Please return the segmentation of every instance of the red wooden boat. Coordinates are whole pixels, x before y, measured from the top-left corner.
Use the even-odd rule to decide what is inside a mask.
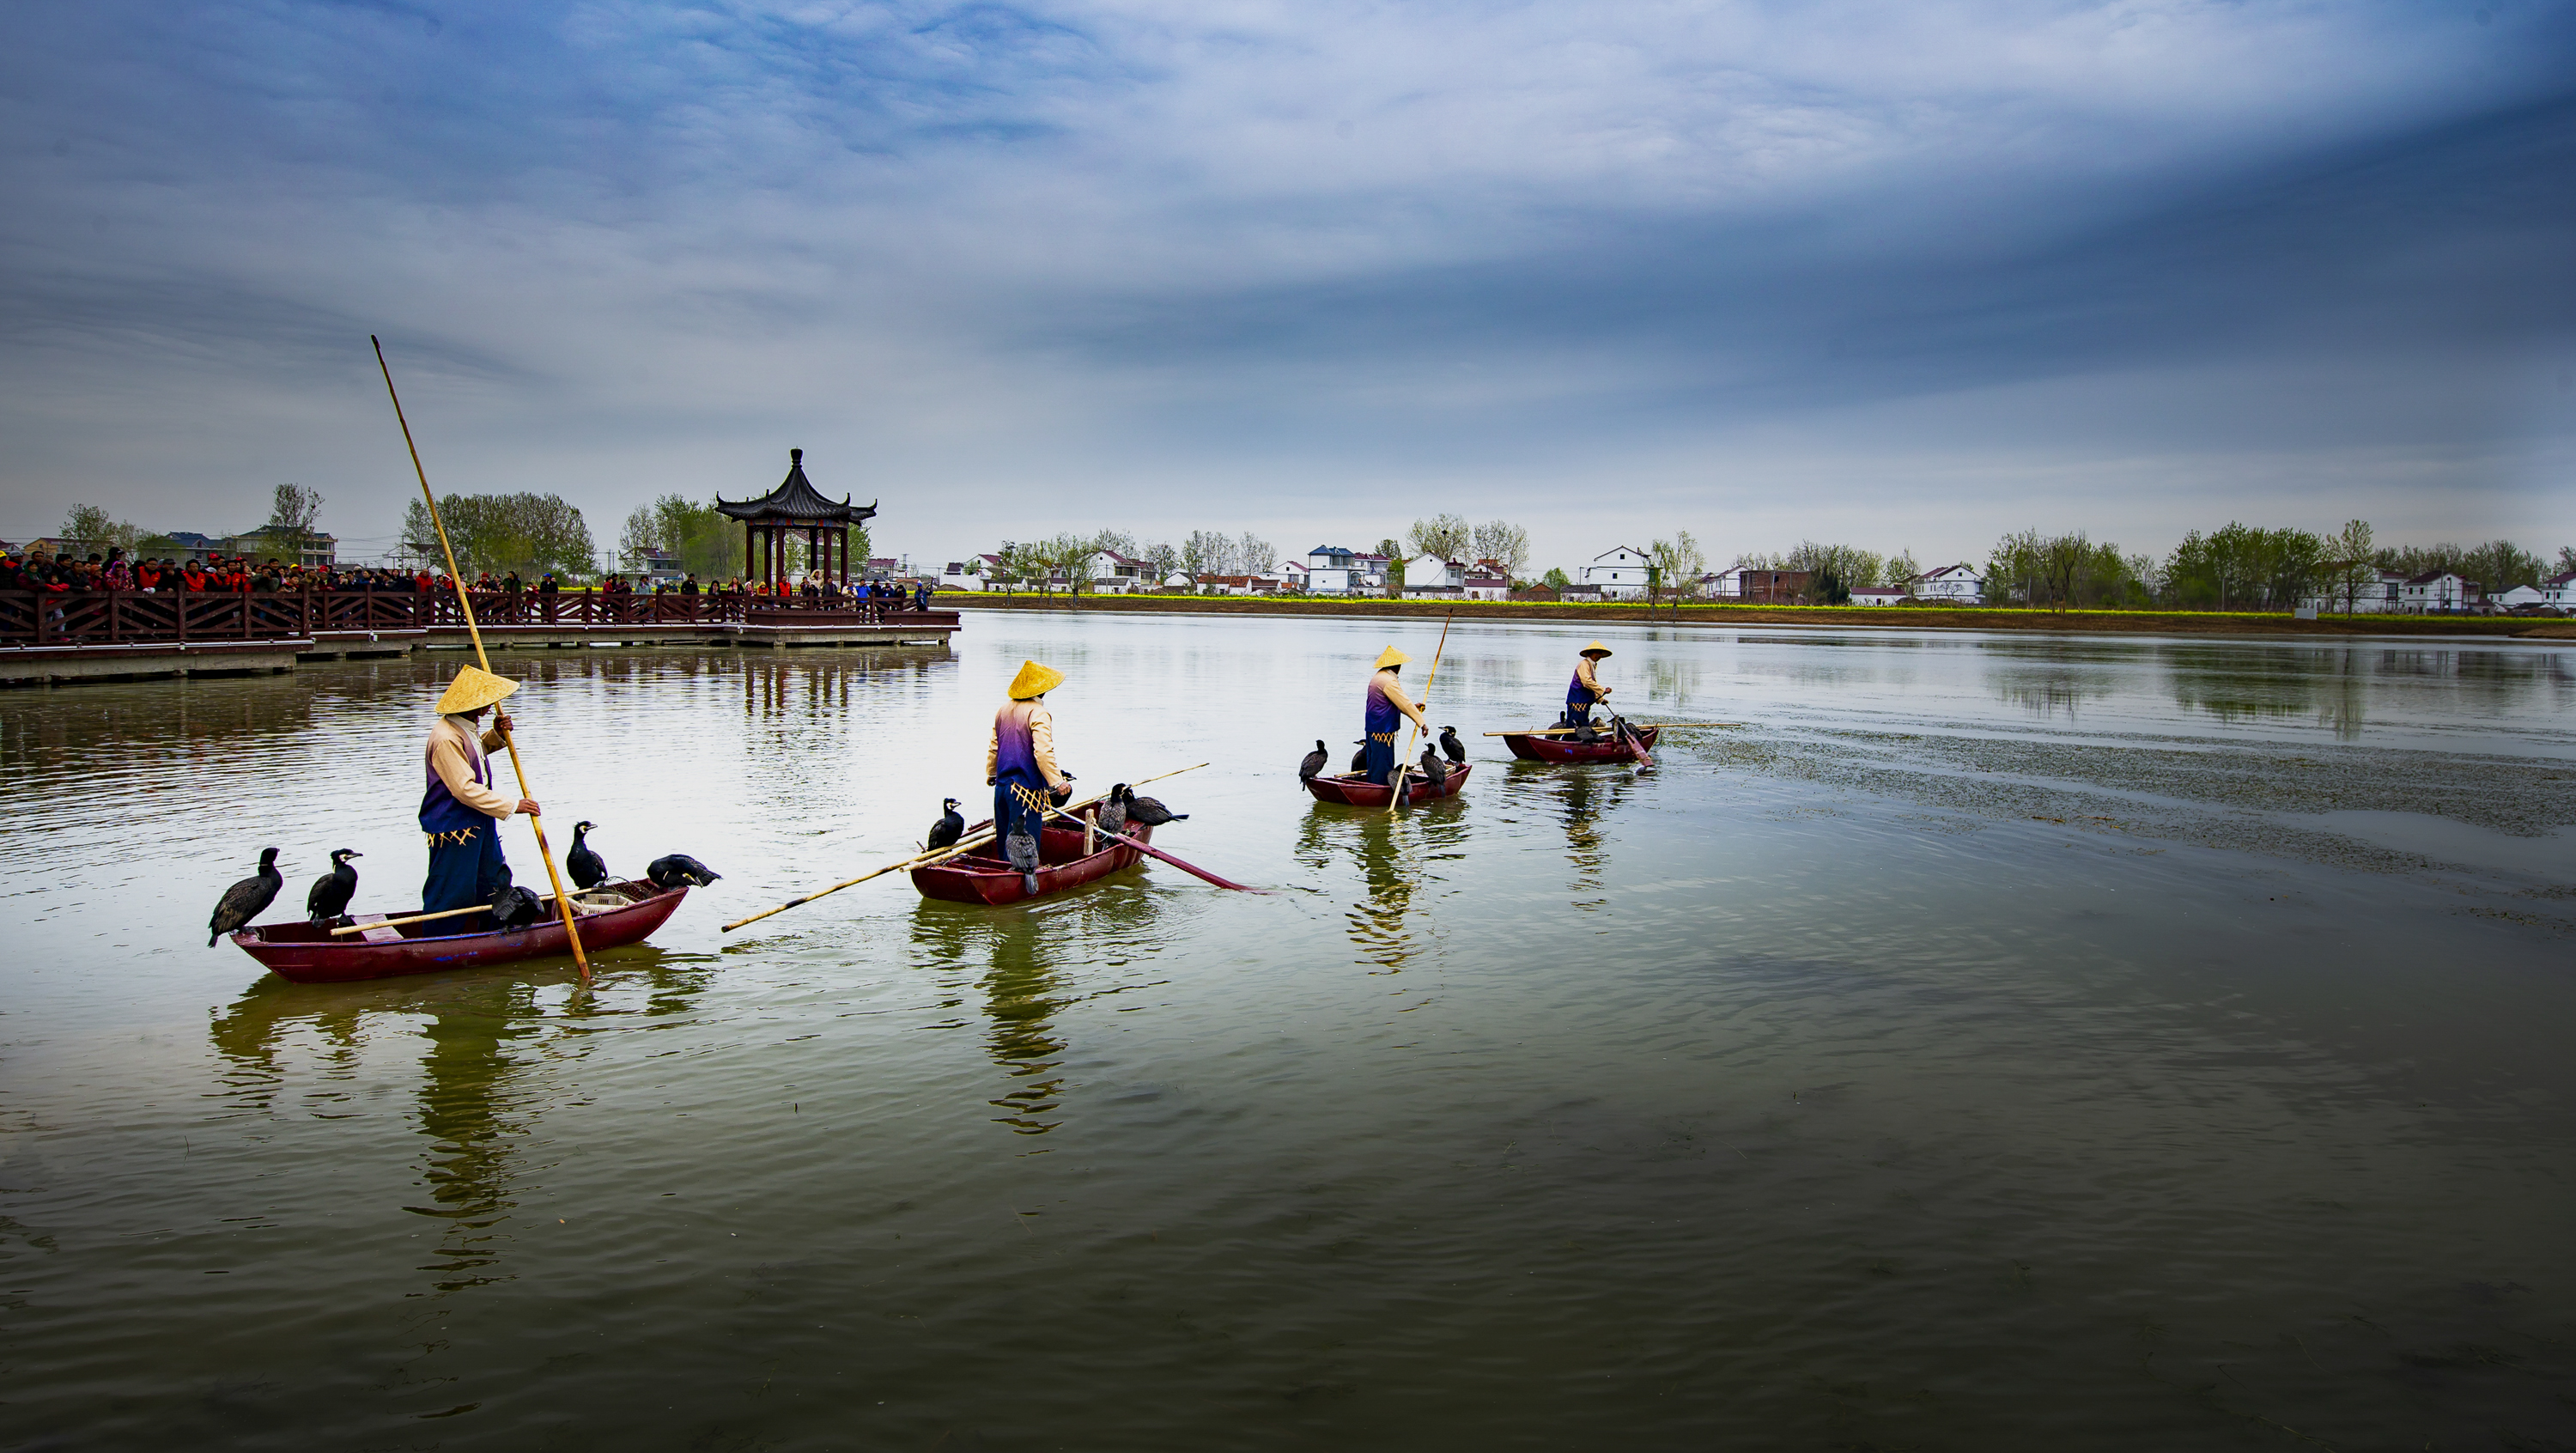
[[[1306,781],[1307,788],[1319,801],[1361,807],[1387,808],[1395,791],[1392,784],[1373,784],[1366,780],[1365,773],[1335,776],[1319,775]],[[1464,784],[1472,770],[1472,764],[1451,764],[1439,788],[1432,788],[1417,769],[1407,775],[1412,802],[1421,802],[1454,796]]]
[[[960,856],[909,870],[914,884],[925,897],[949,901],[997,906],[1027,899],[1021,874],[999,856],[998,843]],[[1040,831],[1039,897],[1049,896],[1136,865],[1146,856],[1133,847],[1097,837],[1095,851],[1084,854],[1084,833],[1050,818]],[[1152,828],[1130,823],[1125,831],[1139,842],[1151,842]],[[1097,804],[1082,809],[1078,815],[1088,820],[1097,812]]]
[[[360,935],[335,936],[302,920],[253,926],[233,933],[232,941],[279,976],[298,983],[353,982],[495,965],[528,959],[569,956],[568,937],[551,898],[544,898],[545,916],[526,928],[506,932],[493,930],[487,913],[411,924],[397,923],[379,926],[373,939]],[[642,942],[671,916],[687,893],[687,886],[664,889],[644,879],[604,884],[574,895],[583,947],[592,953]]]
[[[1587,744],[1576,742],[1569,737],[1535,734],[1513,734],[1502,739],[1515,757],[1526,760],[1554,763],[1625,762],[1633,760],[1630,747],[1611,730],[1603,730],[1599,741]],[[1631,727],[1631,734],[1642,748],[1651,750],[1658,734],[1658,727]]]

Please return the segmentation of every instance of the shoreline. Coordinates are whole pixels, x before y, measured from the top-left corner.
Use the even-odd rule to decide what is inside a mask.
[[[2438,617],[2386,614],[2299,619],[2291,615],[2227,612],[2076,610],[2057,612],[2001,607],[1750,606],[1701,603],[1659,607],[1525,602],[1404,601],[1366,598],[1292,599],[1271,597],[990,594],[945,591],[936,597],[937,606],[961,610],[1025,610],[1151,614],[1224,614],[1440,620],[1452,612],[1467,620],[1554,621],[1694,626],[1794,625],[1821,628],[2100,634],[2440,638],[2576,642],[2576,620],[2515,617]]]

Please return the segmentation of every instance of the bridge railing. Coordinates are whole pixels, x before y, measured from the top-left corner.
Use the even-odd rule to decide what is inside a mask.
[[[0,590],[0,647],[116,645],[279,640],[364,632],[462,631],[465,623],[455,595],[373,591],[217,592],[49,592]],[[470,599],[477,624],[499,629],[537,627],[587,631],[734,624],[825,627],[846,623],[875,625],[915,614],[893,601],[726,595],[634,594],[570,591],[549,594],[473,592]]]

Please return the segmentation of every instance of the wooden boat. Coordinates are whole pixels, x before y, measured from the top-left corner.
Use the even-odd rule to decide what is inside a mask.
[[[1599,740],[1589,744],[1576,742],[1570,737],[1532,733],[1507,735],[1502,739],[1515,757],[1525,760],[1555,763],[1624,762],[1634,760],[1629,747],[1612,730],[1603,729]],[[1643,748],[1651,751],[1658,734],[1658,727],[1632,727],[1632,734]]]
[[[1363,773],[1332,776],[1319,775],[1306,781],[1307,788],[1319,801],[1361,807],[1387,808],[1394,792],[1393,784],[1372,784]],[[1452,764],[1438,789],[1431,787],[1418,769],[1408,775],[1411,800],[1418,803],[1457,795],[1473,769],[1473,764]]]
[[[1022,874],[999,855],[999,843],[963,855],[909,870],[916,888],[926,897],[948,901],[996,906],[1027,899]],[[1040,833],[1039,897],[1049,896],[1136,865],[1146,856],[1131,846],[1096,837],[1094,852],[1084,853],[1084,832],[1049,818]],[[1129,823],[1126,832],[1140,842],[1151,842],[1152,828]],[[1084,808],[1079,815],[1090,820],[1097,812],[1097,804]]]
[[[570,955],[567,933],[550,897],[543,899],[544,916],[525,928],[507,932],[493,929],[488,913],[409,924],[381,924],[368,935],[331,936],[329,929],[300,920],[252,926],[231,935],[234,943],[281,977],[300,983],[354,982],[502,964],[521,960]],[[640,943],[668,919],[688,893],[686,886],[664,889],[645,879],[601,885],[574,895],[583,947],[590,953]]]

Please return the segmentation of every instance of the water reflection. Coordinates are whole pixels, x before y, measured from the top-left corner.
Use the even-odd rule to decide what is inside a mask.
[[[352,985],[300,985],[266,975],[213,1020],[210,1039],[226,1063],[227,1095],[246,1109],[275,1113],[278,1094],[297,1078],[286,1062],[289,1042],[307,1030],[323,1045],[323,1065],[304,1095],[317,1119],[354,1117],[349,1091],[371,1038],[386,1028],[414,1030],[424,1042],[415,1123],[424,1140],[419,1182],[428,1188],[427,1204],[404,1203],[402,1209],[440,1224],[436,1259],[416,1269],[433,1273],[432,1290],[441,1294],[513,1279],[498,1267],[510,1239],[503,1230],[525,1187],[519,1152],[558,1093],[543,1077],[551,1062],[582,1057],[581,1036],[563,1037],[559,1023],[629,1014],[659,1019],[688,1012],[709,976],[696,960],[638,948],[600,965],[620,990],[639,983],[648,991],[641,1010],[610,1009],[596,992],[579,992],[573,970],[538,970]],[[577,991],[550,1017],[540,1004],[569,988]]]
[[[1397,813],[1317,804],[1309,809],[1301,825],[1296,850],[1297,862],[1322,874],[1339,854],[1348,854],[1365,889],[1365,896],[1346,910],[1347,932],[1362,961],[1378,965],[1381,972],[1397,973],[1429,947],[1411,921],[1417,898],[1426,885],[1428,859],[1442,855],[1446,842],[1460,832],[1465,808],[1463,796],[1427,802]]]
[[[1597,910],[1605,899],[1609,856],[1604,850],[1603,820],[1618,806],[1636,782],[1635,774],[1623,771],[1599,771],[1579,769],[1555,769],[1548,788],[1565,830],[1568,860],[1574,870],[1568,886],[1578,897],[1574,906],[1587,912]],[[1533,765],[1533,771],[1548,771],[1552,769]]]
[[[993,1120],[1022,1135],[1042,1135],[1060,1127],[1065,1080],[1061,1070],[1071,1046],[1058,1027],[1064,1010],[1095,995],[1076,986],[1075,975],[1088,962],[1124,966],[1130,953],[1148,952],[1156,935],[1156,899],[1142,881],[1111,881],[1044,904],[990,909],[924,899],[914,910],[913,942],[940,963],[973,973],[983,997],[987,1053],[1002,1074],[1005,1090],[987,1103],[1000,1112]]]

